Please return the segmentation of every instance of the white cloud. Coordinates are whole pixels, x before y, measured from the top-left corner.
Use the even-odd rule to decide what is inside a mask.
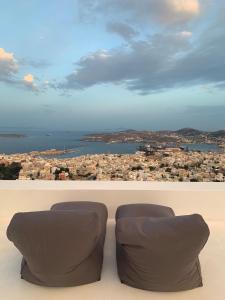
[[[144,41],[130,41],[129,45],[106,51],[97,51],[79,60],[73,73],[69,74],[65,79],[64,83],[61,83],[60,87],[66,89],[84,89],[99,84],[120,84],[131,90],[135,90],[143,94],[150,93],[171,88],[199,85],[210,85],[221,88],[225,88],[225,28],[222,26],[225,19],[221,18],[212,23],[193,43],[191,31],[182,31],[174,33],[156,34]]]
[[[189,46],[188,40],[176,34],[166,35],[161,35],[157,34],[147,41],[143,41],[131,42],[129,48],[127,47],[123,49],[120,48],[109,51],[98,51],[83,58],[78,62],[76,70],[68,76],[67,75],[66,81],[61,87],[72,89],[80,89],[103,83],[122,83],[131,89],[137,85],[136,89],[142,90],[141,83],[147,81],[149,82],[149,89],[159,88],[163,86],[163,82],[158,82],[157,77],[168,69],[174,62],[173,60],[175,56],[190,48]]]
[[[23,78],[23,82],[26,87],[34,91],[38,91],[38,88],[35,82],[34,77],[32,74],[26,74]]]
[[[24,76],[23,80],[27,83],[29,83],[29,84],[34,82],[34,76],[32,74],[28,74]]]
[[[0,48],[0,82],[3,82],[14,86],[20,88],[24,88],[25,87],[31,91],[38,92],[44,90],[48,87],[49,84],[44,83],[40,84],[40,88],[36,83],[36,81],[33,74],[29,73],[25,74],[22,79],[20,76],[19,69],[19,63],[17,59],[15,57],[13,53],[7,52],[4,48]],[[22,64],[23,66],[23,61]]]
[[[184,13],[189,14],[193,16],[194,15],[198,15],[200,11],[200,5],[198,0],[167,0],[169,4],[170,5],[172,10],[173,10],[177,13]]]
[[[13,53],[11,53],[7,52],[4,48],[0,48],[0,80],[3,81],[9,81],[13,75],[17,73],[18,69],[18,65]]]
[[[80,0],[79,2],[81,15],[84,19],[86,16],[89,20],[93,15],[107,16],[115,19],[116,14],[117,21],[127,19],[132,20],[133,23],[139,24],[145,22],[155,22],[163,24],[178,24],[187,23],[200,14],[201,9],[200,0],[94,0]]]

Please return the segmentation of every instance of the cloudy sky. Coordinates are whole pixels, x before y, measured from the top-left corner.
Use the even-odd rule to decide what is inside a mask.
[[[40,0],[0,0],[0,128],[15,127],[26,127],[47,129],[98,130],[123,128],[144,129],[176,129],[184,127],[191,127],[208,130],[225,129],[225,0],[70,0],[60,1],[50,0],[46,1]]]

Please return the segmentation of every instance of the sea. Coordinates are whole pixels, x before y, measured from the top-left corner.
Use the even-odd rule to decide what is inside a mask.
[[[131,154],[136,152],[140,143],[112,143],[108,144],[103,142],[90,142],[82,141],[82,138],[89,134],[94,133],[89,131],[51,131],[23,129],[24,130],[0,130],[0,133],[16,133],[25,135],[25,137],[0,137],[0,153],[10,154],[19,153],[25,153],[33,151],[41,151],[51,149],[63,150],[66,149],[73,149],[74,152],[61,155],[50,156],[57,158],[67,158],[90,154],[100,154],[102,153],[111,154],[115,153],[122,154],[126,153]],[[222,150],[215,144],[184,144],[183,147],[187,147],[190,151],[192,150],[206,152],[212,151],[213,152],[219,152]]]

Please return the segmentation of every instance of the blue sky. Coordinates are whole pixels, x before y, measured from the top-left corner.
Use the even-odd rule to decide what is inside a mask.
[[[27,127],[49,129],[96,130],[124,128],[143,129],[176,129],[184,127],[192,127],[208,130],[225,129],[225,6],[223,0],[91,0],[42,1],[38,0],[0,1],[0,127]]]

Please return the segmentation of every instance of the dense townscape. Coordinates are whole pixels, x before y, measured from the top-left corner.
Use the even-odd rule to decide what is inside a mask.
[[[105,154],[85,155],[77,157],[65,159],[45,158],[30,153],[24,154],[0,155],[0,165],[6,168],[16,163],[22,166],[18,173],[18,179],[23,179],[34,180],[38,179],[43,180],[120,180],[129,181],[133,180],[142,181],[181,181],[202,182],[204,181],[225,182],[225,153],[199,152],[187,152],[177,148],[169,148],[165,149],[160,149],[149,155],[144,152],[139,151],[134,154]]]

